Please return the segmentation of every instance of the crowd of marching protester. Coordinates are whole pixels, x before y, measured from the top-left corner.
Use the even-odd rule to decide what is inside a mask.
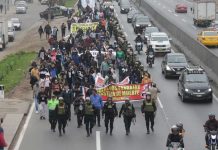
[[[33,95],[35,102],[35,107],[36,113],[40,112],[40,119],[42,120],[46,119],[47,109],[48,107],[49,115],[49,121],[51,125],[51,130],[55,132],[57,122],[60,137],[64,133],[67,122],[71,120],[71,105],[74,105],[74,112],[77,116],[78,128],[80,128],[85,118],[85,125],[86,123],[87,136],[90,136],[93,127],[97,119],[97,125],[101,127],[100,120],[101,109],[103,109],[102,114],[105,115],[106,134],[108,131],[108,124],[110,121],[110,134],[112,134],[114,117],[118,115],[116,105],[113,101],[113,97],[109,96],[107,101],[104,105],[101,97],[97,92],[96,78],[100,76],[104,79],[103,87],[114,83],[120,82],[126,78],[129,78],[129,84],[152,84],[150,74],[144,70],[144,66],[138,61],[130,44],[127,40],[121,29],[117,18],[115,17],[113,9],[109,7],[97,9],[93,10],[88,7],[85,9],[80,9],[75,15],[68,19],[65,26],[64,22],[61,26],[61,38],[58,40],[58,30],[57,26],[51,27],[48,23],[44,29],[40,26],[39,33],[45,33],[49,46],[48,50],[43,47],[39,50],[37,61],[32,62],[30,70],[30,83],[33,90]],[[127,135],[129,134],[131,122],[135,115],[134,108],[126,97],[126,102],[120,111],[119,116],[122,114],[128,116],[124,120]],[[97,27],[90,27],[85,30],[81,28],[77,29],[77,32],[69,35],[65,35],[66,27],[70,32],[72,23],[91,23],[93,22],[98,22]],[[157,89],[155,83],[154,86],[155,90],[151,91],[151,95],[152,99],[156,100]],[[152,103],[152,107],[151,111],[156,111],[155,103]],[[152,120],[152,132],[154,122]],[[143,106],[142,113],[144,110]]]

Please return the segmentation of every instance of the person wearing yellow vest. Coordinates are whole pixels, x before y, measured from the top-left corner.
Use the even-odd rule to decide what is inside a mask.
[[[95,109],[94,105],[92,104],[90,98],[88,97],[86,97],[85,106],[84,111],[85,109],[84,114],[84,121],[86,126],[87,136],[88,138],[92,133],[92,129],[94,125]]]
[[[141,112],[144,113],[145,117],[147,132],[147,134],[151,134],[150,133],[149,127],[151,121],[151,129],[153,133],[154,131],[154,119],[156,110],[157,110],[155,102],[151,100],[151,93],[149,92],[146,93],[146,98],[143,102],[142,106],[141,107]]]
[[[57,120],[55,116],[55,109],[56,107],[59,103],[59,101],[58,101],[56,96],[54,95],[52,95],[51,99],[48,100],[48,104],[46,105],[48,105],[49,113],[49,122],[51,125],[51,129],[54,133],[55,132],[56,124],[57,124]]]
[[[64,134],[65,134],[65,128],[67,124],[68,115],[67,112],[67,105],[64,103],[63,98],[64,97],[59,97],[59,104],[56,106],[55,111],[56,116],[58,123],[59,136],[62,136],[62,129]]]

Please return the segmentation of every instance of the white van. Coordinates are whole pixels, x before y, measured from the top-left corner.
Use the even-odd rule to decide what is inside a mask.
[[[9,42],[13,42],[15,38],[15,29],[13,25],[13,22],[12,21],[8,21],[8,40]]]
[[[167,34],[163,32],[155,32],[151,33],[149,37],[147,42],[148,44],[147,43],[148,47],[150,44],[154,50],[155,53],[170,53],[171,51],[171,47],[170,40]]]

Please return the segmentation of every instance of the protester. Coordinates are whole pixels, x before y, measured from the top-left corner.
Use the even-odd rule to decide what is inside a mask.
[[[95,89],[93,89],[93,92],[91,96],[90,95],[90,99],[95,108],[95,117],[94,120],[96,125],[96,120],[98,124],[98,128],[99,127],[101,126],[100,121],[101,116],[100,118],[101,114],[100,116],[101,111],[102,107],[103,109],[103,104],[101,96],[98,94],[97,95],[97,90]],[[97,120],[96,119],[97,117]]]
[[[1,118],[0,123],[0,150],[4,150],[5,147],[7,147],[7,144],[5,140],[3,127],[1,126],[3,122],[3,118]]]
[[[54,133],[55,131],[57,122],[56,113],[55,115],[55,110],[56,106],[60,103],[59,102],[56,96],[54,95],[52,95],[51,99],[48,100],[48,104],[49,116],[49,122],[51,126],[51,129]]]

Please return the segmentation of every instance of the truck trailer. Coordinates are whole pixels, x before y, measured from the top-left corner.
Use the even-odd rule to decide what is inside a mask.
[[[194,14],[193,19],[195,27],[196,26],[203,27],[207,27],[211,25],[211,21],[212,23],[216,18],[216,4],[215,0],[194,0],[193,3],[193,16]]]

